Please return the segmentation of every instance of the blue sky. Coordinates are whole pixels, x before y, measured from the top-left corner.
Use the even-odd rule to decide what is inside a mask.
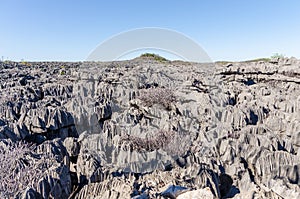
[[[173,0],[159,0],[144,1],[140,0],[116,1],[99,1],[53,0],[49,1],[37,0],[0,0],[0,58],[20,61],[21,59],[28,60],[61,60],[68,61],[85,60],[89,53],[101,43],[113,35],[132,29],[146,27],[156,27],[172,29],[180,32],[195,40],[207,53],[214,61],[221,60],[244,60],[262,57],[269,57],[275,53],[279,53],[288,56],[294,56],[300,59],[300,1],[294,0],[251,0],[229,0],[225,1],[215,0],[189,0],[185,1]]]

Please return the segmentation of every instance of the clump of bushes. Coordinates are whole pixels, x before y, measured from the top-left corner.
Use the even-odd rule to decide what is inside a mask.
[[[258,59],[254,59],[245,61],[242,61],[246,63],[255,62],[262,62],[260,61],[264,62],[268,62],[272,59],[268,58],[256,58]]]
[[[35,146],[28,143],[22,141],[17,143],[6,141],[2,141],[0,144],[0,177],[1,181],[0,186],[0,198],[15,198],[20,195],[28,188],[35,188],[39,180],[43,178],[47,174],[46,172],[50,167],[55,159],[51,155],[43,154],[38,154],[34,153]]]
[[[171,141],[173,139],[175,132],[173,131],[165,131],[161,130],[153,134],[147,134],[146,138],[141,138],[136,136],[128,135],[121,137],[120,142],[120,144],[125,144],[128,148],[129,146],[128,150],[132,151],[145,152],[150,152],[156,150],[165,148]]]
[[[285,55],[277,53],[276,53],[272,55],[271,58],[272,59],[281,59],[285,57]]]
[[[190,150],[191,144],[191,138],[189,134],[186,134],[170,130],[160,130],[154,133],[150,133],[146,134],[146,137],[142,138],[137,136],[129,135],[122,136],[119,143],[123,150],[128,151],[146,152],[150,152],[156,150],[162,149],[170,155],[174,157],[179,156],[181,156]]]
[[[23,60],[23,61],[20,62],[21,65],[29,67],[32,66],[31,63],[28,62]]]
[[[140,94],[141,95],[137,98],[139,99],[147,106],[151,106],[155,104],[160,104],[164,106],[165,108],[170,109],[171,105],[171,103],[175,101],[176,99],[174,93],[171,89],[155,87],[156,88],[150,87],[152,88],[145,89],[141,89]]]
[[[167,59],[157,54],[151,53],[145,53],[140,56],[141,57],[152,58],[157,61],[161,62],[165,61],[169,61]]]

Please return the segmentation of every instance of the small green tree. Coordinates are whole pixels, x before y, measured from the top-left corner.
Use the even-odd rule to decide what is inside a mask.
[[[157,54],[151,53],[145,53],[143,54],[139,57],[143,57],[152,58],[157,61],[161,62],[165,61],[169,61],[167,59]]]
[[[286,56],[283,54],[276,53],[272,55],[271,58],[272,59],[276,59],[283,58]]]

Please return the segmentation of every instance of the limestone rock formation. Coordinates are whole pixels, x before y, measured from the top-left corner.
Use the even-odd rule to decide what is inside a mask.
[[[267,62],[236,62],[228,64],[216,63],[193,63],[174,61],[161,61],[140,58],[121,62],[85,62],[81,63],[35,62],[30,63],[0,62],[0,149],[5,151],[8,142],[17,143],[21,141],[37,144],[32,155],[26,155],[18,160],[25,169],[35,162],[39,162],[39,154],[47,154],[54,158],[53,163],[35,185],[18,191],[19,198],[130,198],[295,198],[300,198],[300,60],[293,58],[278,59]]]

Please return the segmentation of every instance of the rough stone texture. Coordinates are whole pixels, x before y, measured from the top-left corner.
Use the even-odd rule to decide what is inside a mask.
[[[71,137],[67,137],[64,141],[64,146],[65,146],[68,153],[70,157],[77,157],[80,151],[80,145],[77,140],[77,138]]]
[[[273,60],[269,62],[242,62],[226,64],[205,64],[181,62],[157,61],[139,58],[131,61],[99,63],[94,62],[76,63],[61,63],[57,62],[21,64],[12,62],[6,63],[0,61],[0,139],[9,139],[13,141],[24,140],[38,144],[37,151],[41,153],[51,153],[56,157],[57,161],[37,186],[25,189],[22,198],[44,197],[63,198],[162,198],[166,197],[189,198],[300,198],[300,96],[300,61],[294,58]],[[181,193],[169,188],[179,187],[187,192]]]
[[[212,199],[216,198],[214,196],[210,190],[211,189],[205,188],[207,189],[201,189],[187,192],[182,194],[177,197],[177,199]]]
[[[42,199],[42,197],[35,192],[37,191],[35,191],[31,188],[27,188],[23,194],[21,198],[24,199]]]

